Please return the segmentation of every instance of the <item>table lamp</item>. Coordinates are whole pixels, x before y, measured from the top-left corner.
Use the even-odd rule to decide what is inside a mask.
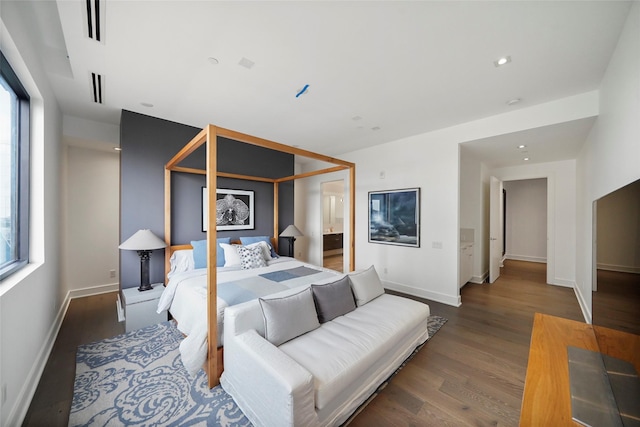
[[[294,247],[295,237],[304,236],[303,234],[295,225],[291,224],[278,236],[286,238],[289,240],[289,252],[288,256],[294,258]]]
[[[148,229],[141,229],[124,242],[119,247],[120,249],[137,251],[140,257],[141,271],[141,282],[138,291],[142,292],[153,289],[150,283],[149,276],[149,261],[151,252],[155,249],[159,249],[167,247],[166,243],[154,234]]]

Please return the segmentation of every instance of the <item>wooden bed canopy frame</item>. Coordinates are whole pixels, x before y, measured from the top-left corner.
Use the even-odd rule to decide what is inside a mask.
[[[298,148],[248,135],[211,125],[207,125],[172,158],[165,166],[165,204],[164,208],[165,222],[165,241],[169,249],[165,253],[165,277],[169,270],[169,261],[173,251],[192,247],[188,245],[171,245],[171,182],[172,172],[206,175],[206,185],[209,201],[216,201],[217,177],[273,183],[274,193],[274,213],[273,236],[277,243],[278,229],[278,187],[279,183],[349,169],[350,190],[349,219],[349,271],[353,271],[355,267],[354,235],[355,229],[355,164],[345,161]],[[218,137],[223,137],[228,139],[277,151],[305,157],[336,165],[332,167],[280,178],[269,178],[220,172],[217,168],[217,149]],[[208,354],[205,369],[208,376],[208,384],[211,389],[219,383],[219,377],[222,370],[222,352],[217,349],[217,280],[216,259],[217,253],[215,203],[209,202],[207,242],[207,296]],[[182,167],[178,164],[204,144],[206,144],[206,170]]]

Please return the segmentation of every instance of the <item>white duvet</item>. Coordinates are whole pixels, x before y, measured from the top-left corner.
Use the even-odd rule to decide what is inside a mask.
[[[291,288],[337,280],[342,274],[335,271],[297,261],[293,258],[281,257],[268,262],[268,267],[244,270],[233,267],[219,267],[217,271],[218,292],[217,305],[217,316],[218,346],[222,346],[224,308],[231,305]],[[183,364],[189,373],[195,375],[207,359],[207,269],[196,269],[172,275],[159,301],[157,313],[167,309],[178,322],[177,328],[187,336],[180,344],[180,351]],[[304,272],[303,276],[295,276],[287,272]],[[263,274],[274,277],[276,281],[266,278]]]

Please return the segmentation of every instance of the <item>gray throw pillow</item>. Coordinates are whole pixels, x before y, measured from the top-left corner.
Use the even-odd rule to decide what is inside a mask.
[[[277,346],[296,337],[313,330],[320,326],[314,304],[312,293],[310,288],[306,288],[300,292],[285,297],[277,298],[259,299],[263,314],[265,327],[265,337],[268,341]]]
[[[341,279],[331,283],[319,285],[311,285],[314,300],[319,322],[324,323],[329,321],[337,317],[353,311],[356,307],[349,278],[346,276]]]

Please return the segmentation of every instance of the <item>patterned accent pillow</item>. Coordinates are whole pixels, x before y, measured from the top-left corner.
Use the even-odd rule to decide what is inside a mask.
[[[250,247],[244,246],[237,246],[237,251],[241,261],[241,269],[250,269],[262,267],[266,267],[267,265],[263,255],[261,246]]]

